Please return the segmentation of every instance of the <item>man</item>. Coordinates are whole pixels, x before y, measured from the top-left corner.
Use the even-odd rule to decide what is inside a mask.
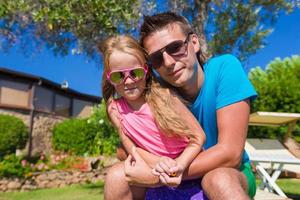
[[[186,171],[184,178],[185,180],[201,178],[202,188],[209,199],[248,199],[256,194],[255,179],[251,170],[248,155],[243,151],[247,134],[248,120],[250,111],[249,100],[257,95],[255,91],[244,72],[240,63],[236,58],[230,55],[225,55],[209,59],[203,66],[200,60],[200,46],[198,37],[192,30],[186,19],[173,13],[168,12],[146,17],[141,28],[141,44],[149,54],[148,61],[149,65],[157,71],[162,79],[178,89],[181,96],[190,103],[189,107],[191,111],[198,120],[206,134],[205,150],[199,154]],[[149,172],[157,160],[153,155],[139,149],[133,151],[131,156],[125,161],[125,172],[123,163],[116,164],[109,172],[106,180],[105,193],[105,199],[118,199],[143,198],[145,191],[143,187],[149,187],[157,185],[158,179]],[[144,168],[144,174],[136,174],[138,168]]]

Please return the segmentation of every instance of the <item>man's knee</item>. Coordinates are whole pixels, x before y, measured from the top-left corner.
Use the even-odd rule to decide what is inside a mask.
[[[127,183],[126,183],[124,171],[124,164],[123,162],[119,162],[108,169],[105,179],[104,194],[104,198],[105,200],[124,199],[131,199],[131,197],[129,191],[129,187]]]
[[[115,180],[122,181],[124,180],[125,181],[124,164],[123,162],[118,162],[120,163],[117,163],[108,169],[106,176],[106,182],[111,180],[115,182]]]
[[[227,168],[218,168],[216,169],[211,171],[204,175],[202,179],[202,186],[204,190],[211,188],[217,189],[218,188],[224,188],[225,190],[224,186],[228,185],[230,182],[231,177],[230,176],[230,172],[229,174]]]
[[[201,184],[204,191],[210,198],[211,199],[249,199],[246,194],[247,188],[247,182],[245,177],[242,173],[237,170],[233,168],[218,168],[216,169],[211,171],[206,174],[202,179],[202,180]]]
[[[124,162],[119,162],[111,167],[108,171],[105,180],[104,195],[104,199],[107,200],[116,200],[114,199],[123,200],[133,199],[135,200],[144,199],[146,191],[146,188],[131,186],[129,186],[127,181],[126,180],[124,169]]]

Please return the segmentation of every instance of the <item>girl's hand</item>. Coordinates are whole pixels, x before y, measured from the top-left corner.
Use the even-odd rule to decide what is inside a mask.
[[[164,157],[161,157],[159,162],[157,163],[155,167],[152,171],[153,174],[158,176],[162,173],[166,173],[168,175],[172,176],[172,172],[171,169],[176,166],[177,166],[177,164],[176,160],[172,159],[173,158],[166,157],[162,156]]]
[[[177,165],[171,168],[170,169],[170,174],[162,173],[160,173],[159,179],[160,177],[160,182],[164,185],[166,185],[172,187],[176,187],[181,183],[184,170],[182,166],[180,166],[177,162]]]
[[[165,185],[173,187],[177,187],[181,182],[184,169],[180,164],[176,162],[177,161],[168,157],[162,157],[160,160],[160,161],[152,171],[153,174],[159,177],[162,184]]]

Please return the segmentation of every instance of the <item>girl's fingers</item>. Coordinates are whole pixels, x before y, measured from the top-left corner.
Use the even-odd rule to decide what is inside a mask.
[[[161,166],[158,164],[160,163],[156,164],[155,169],[158,173],[163,173],[164,171],[163,167],[162,169]]]
[[[176,173],[182,171],[181,167],[177,166],[172,167],[170,169],[170,173]]]
[[[181,180],[179,177],[171,177],[164,173],[162,175],[161,173],[160,180],[164,180],[164,184],[172,187],[176,187],[180,184]]]
[[[163,163],[167,166],[169,167],[167,168],[169,168],[173,167],[177,165],[177,162],[174,160],[170,158],[166,159],[160,162]]]
[[[159,162],[161,163],[158,163],[160,167],[160,169],[164,170],[162,171],[165,172],[167,174],[171,173],[170,172],[170,168],[163,162]]]

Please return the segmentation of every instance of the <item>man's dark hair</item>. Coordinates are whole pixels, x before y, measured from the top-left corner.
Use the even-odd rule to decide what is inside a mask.
[[[191,27],[189,23],[185,17],[176,14],[172,12],[163,12],[165,13],[161,13],[151,16],[144,16],[144,22],[141,27],[140,32],[140,44],[143,46],[144,39],[153,33],[161,30],[172,24],[178,24],[182,32],[182,33],[187,35],[188,33],[193,32]]]
[[[165,13],[161,13],[150,16],[144,16],[144,21],[141,27],[140,32],[140,44],[143,48],[144,46],[144,39],[154,33],[163,29],[173,24],[177,24],[180,28],[183,34],[187,35],[191,32],[194,32],[191,26],[185,17],[182,16],[172,12],[163,12]],[[201,49],[195,54],[197,54],[197,58],[201,66],[202,67],[209,55],[206,55],[202,54]]]

